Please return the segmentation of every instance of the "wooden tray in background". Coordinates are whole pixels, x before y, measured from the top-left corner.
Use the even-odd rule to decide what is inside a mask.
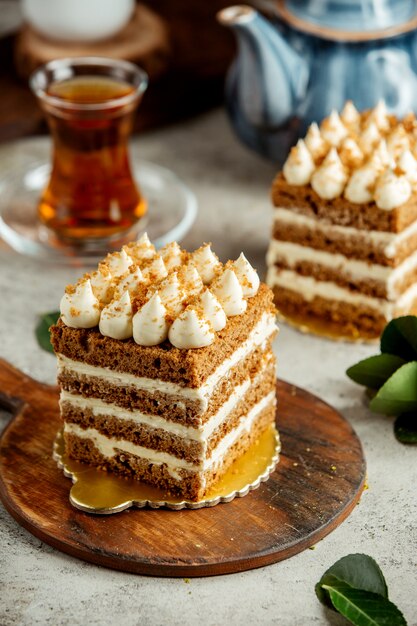
[[[32,534],[61,551],[95,564],[133,573],[160,576],[204,576],[237,572],[270,564],[292,556],[311,546],[337,527],[350,513],[360,499],[365,479],[365,463],[360,442],[348,422],[330,406],[308,392],[282,381],[277,382],[278,399],[277,422],[282,438],[282,453],[279,465],[268,481],[246,497],[205,509],[173,511],[168,510],[133,509],[109,516],[90,515],[73,508],[68,499],[71,484],[51,457],[53,440],[60,425],[57,388],[38,383],[0,359],[0,404],[11,410],[14,416],[0,438],[0,497],[9,513]]]

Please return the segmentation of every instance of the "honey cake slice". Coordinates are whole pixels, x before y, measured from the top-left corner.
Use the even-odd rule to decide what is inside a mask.
[[[406,314],[416,314],[417,307],[417,123],[413,113],[400,120],[388,113],[382,100],[374,109],[359,113],[349,101],[340,115],[335,111],[319,125],[312,124],[304,138],[291,150],[282,172],[278,173],[272,187],[274,214],[272,236],[267,256],[267,282],[274,291],[276,305],[287,318],[303,319],[308,323],[320,322],[322,328],[329,324],[344,336],[371,338],[378,337],[389,319]]]
[[[190,254],[175,244],[169,244],[158,253],[145,235],[138,241],[107,257],[93,274],[86,274],[74,285],[68,286],[61,302],[61,319],[51,329],[52,342],[58,359],[58,382],[61,389],[60,403],[66,449],[70,457],[122,475],[130,476],[190,500],[200,500],[224,473],[275,420],[275,359],[271,344],[277,331],[272,291],[260,279],[243,254],[235,261],[222,264],[207,243]]]

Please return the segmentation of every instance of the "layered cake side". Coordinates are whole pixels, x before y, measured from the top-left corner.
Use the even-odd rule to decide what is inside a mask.
[[[139,241],[108,257],[91,276],[85,275],[77,285],[68,288],[61,305],[62,318],[52,329],[52,342],[58,358],[58,381],[61,388],[61,412],[64,422],[64,435],[67,452],[72,458],[139,479],[191,500],[200,500],[213,484],[275,419],[275,361],[271,344],[276,333],[275,314],[271,291],[260,280],[243,255],[236,261],[222,265],[207,244],[190,255],[176,244],[167,246],[158,254],[145,236]]]
[[[387,321],[400,315],[417,312],[417,130],[417,121],[412,113],[401,121],[387,114],[384,103],[380,102],[373,110],[360,113],[348,102],[340,116],[335,111],[318,126],[312,123],[305,138],[293,148],[281,172],[277,175],[272,188],[274,211],[273,233],[267,256],[268,271],[267,282],[274,291],[276,305],[285,317],[312,325],[319,322],[321,329],[331,325],[343,336],[371,338],[379,336]]]

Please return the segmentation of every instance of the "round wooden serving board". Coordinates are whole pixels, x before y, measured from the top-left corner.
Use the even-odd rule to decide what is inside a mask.
[[[24,527],[41,540],[68,554],[96,564],[133,573],[161,576],[204,576],[237,572],[270,564],[287,558],[311,546],[337,527],[350,513],[360,498],[365,480],[365,462],[360,442],[348,422],[330,406],[308,392],[282,381],[277,382],[278,402],[277,423],[282,439],[282,458],[269,480],[247,496],[212,508],[197,510],[131,509],[112,516],[100,516],[83,513],[70,505],[68,497],[71,483],[58,468],[51,456],[53,441],[60,424],[57,389],[37,382],[0,360],[0,404],[11,410],[14,416],[0,439],[0,497],[10,514]]]

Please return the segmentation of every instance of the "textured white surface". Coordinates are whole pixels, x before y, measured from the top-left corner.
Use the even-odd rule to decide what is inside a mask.
[[[99,568],[66,556],[43,544],[20,527],[1,507],[0,512],[0,622],[3,626],[44,624],[77,625],[152,625],[186,626],[198,623],[202,626],[265,624],[288,626],[306,626],[312,624],[345,624],[343,620],[321,607],[314,594],[314,585],[327,567],[340,557],[353,552],[364,552],[376,558],[387,578],[391,598],[403,611],[410,625],[417,624],[416,590],[416,519],[417,449],[398,444],[392,434],[392,420],[371,413],[365,408],[361,389],[346,378],[345,368],[359,359],[376,351],[376,347],[332,342],[300,334],[283,325],[276,343],[280,376],[317,394],[340,410],[352,423],[363,443],[368,464],[369,488],[348,520],[315,547],[288,560],[259,570],[213,578],[184,580],[140,577]],[[210,240],[223,259],[237,257],[242,250],[262,275],[272,213],[269,204],[269,188],[275,168],[246,151],[233,138],[222,113],[214,112],[195,121],[144,136],[141,140],[143,157],[174,169],[196,192],[201,206],[198,221],[184,243],[188,249]],[[44,265],[21,257],[0,247],[0,355],[39,380],[54,382],[55,360],[37,347],[33,333],[37,313],[57,308],[65,284],[78,275],[79,271]]]

